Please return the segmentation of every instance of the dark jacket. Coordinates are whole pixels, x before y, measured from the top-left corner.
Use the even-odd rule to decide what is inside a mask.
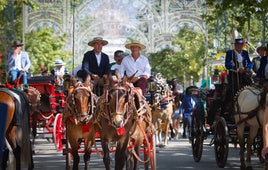
[[[228,70],[230,69],[237,70],[238,66],[237,67],[237,62],[236,55],[234,50],[230,50],[226,52],[225,66]],[[243,58],[242,63],[243,63],[243,67],[246,68],[252,69],[253,65],[249,57],[249,55],[247,51],[246,50],[242,50],[242,54],[241,54]]]
[[[95,54],[93,50],[92,50],[85,53],[84,56],[82,63],[82,70],[84,70],[89,74],[96,74],[100,77],[101,77],[105,74],[107,74],[107,76],[110,72],[110,64],[108,55],[104,53],[101,53],[101,61],[99,66],[98,67],[97,60]]]
[[[260,66],[257,72],[256,77],[258,78],[265,79],[265,67],[267,63],[267,56],[263,56],[262,58],[261,56],[260,62]]]

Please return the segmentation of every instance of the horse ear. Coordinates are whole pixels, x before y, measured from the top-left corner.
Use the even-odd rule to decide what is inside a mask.
[[[75,86],[75,85],[77,82],[76,78],[73,76],[71,76],[70,81],[70,86]]]
[[[138,69],[134,74],[129,77],[128,78],[128,82],[132,82],[135,77],[135,76],[138,71]]]
[[[86,86],[90,86],[90,83],[91,79],[90,75],[87,75],[86,79],[85,79],[84,83]]]

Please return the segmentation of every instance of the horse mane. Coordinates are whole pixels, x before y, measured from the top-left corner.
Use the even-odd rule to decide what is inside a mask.
[[[239,95],[240,95],[242,91],[247,90],[256,90],[257,89],[261,91],[262,94],[262,91],[259,87],[255,86],[251,85],[253,86],[245,86],[239,89],[235,95],[234,97],[234,101],[236,101],[237,100]]]

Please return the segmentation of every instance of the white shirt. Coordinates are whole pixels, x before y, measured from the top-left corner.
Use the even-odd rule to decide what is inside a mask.
[[[95,54],[97,61],[99,67],[101,60],[101,53],[97,54],[99,55]]]
[[[120,70],[119,70],[121,78],[123,77],[125,72],[126,72],[127,77],[129,77],[133,75],[136,71],[138,71],[135,75],[135,77],[142,76],[140,75],[145,75],[149,78],[151,75],[151,66],[150,66],[148,58],[142,55],[139,56],[136,61],[135,61],[131,55],[127,55],[129,56],[124,57],[120,66]]]
[[[56,68],[54,68],[54,75],[57,76],[63,76],[65,73],[65,68],[63,65],[60,69]]]
[[[115,63],[116,64],[112,65],[111,70],[118,70],[116,71],[120,70],[121,65],[120,67],[120,65]]]
[[[22,70],[20,69],[22,69],[21,64],[21,53],[20,53],[17,55],[12,57],[15,57],[15,65],[14,69]]]

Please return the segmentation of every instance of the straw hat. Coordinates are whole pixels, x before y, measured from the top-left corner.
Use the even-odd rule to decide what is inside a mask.
[[[133,46],[136,46],[140,47],[141,50],[146,48],[146,46],[142,44],[138,41],[136,40],[132,40],[132,41],[124,46],[128,49],[129,49]]]
[[[96,38],[92,38],[94,39],[89,42],[88,41],[88,45],[93,47],[95,43],[100,41],[101,43],[102,41],[103,46],[107,45],[108,43],[108,41],[103,39],[102,37],[94,37]]]
[[[60,60],[55,60],[54,65],[57,66],[65,65],[65,64],[62,60],[58,59]]]

